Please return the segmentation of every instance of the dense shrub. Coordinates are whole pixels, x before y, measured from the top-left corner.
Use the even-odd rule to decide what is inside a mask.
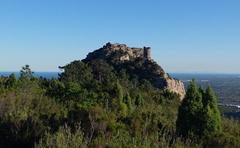
[[[10,92],[6,92],[5,94],[0,95],[0,141],[1,145],[9,146],[14,145],[22,145],[29,146],[33,145],[35,141],[39,139],[45,131],[49,129],[54,130],[58,128],[65,116],[64,113],[64,109],[61,105],[56,103],[54,100],[44,96],[41,91],[36,82],[28,82],[27,89],[24,85],[15,90]]]
[[[210,88],[206,91],[201,90],[192,82],[186,97],[181,103],[178,95],[165,90],[161,90],[154,87],[150,81],[146,80],[147,76],[143,75],[148,71],[141,65],[149,66],[147,62],[138,61],[135,68],[133,64],[128,63],[125,68],[121,67],[113,67],[106,62],[97,60],[87,63],[80,61],[76,61],[63,67],[64,72],[61,74],[59,79],[46,79],[33,77],[31,70],[28,65],[24,67],[18,80],[14,75],[0,78],[0,145],[4,147],[57,147],[61,148],[70,147],[174,147],[239,147],[240,131],[239,122],[223,118],[222,124],[221,119],[216,103],[216,98],[213,92]],[[137,75],[133,73],[144,71],[144,73]],[[178,137],[179,134],[185,137]],[[129,75],[129,71],[134,72]]]
[[[62,126],[64,127],[60,127],[58,131],[54,133],[52,133],[46,132],[44,136],[39,142],[38,144],[35,144],[35,147],[38,148],[55,148],[53,147],[60,148],[79,148],[84,146],[85,145],[83,139],[83,134],[81,130],[79,129],[72,131],[70,127],[66,126]]]

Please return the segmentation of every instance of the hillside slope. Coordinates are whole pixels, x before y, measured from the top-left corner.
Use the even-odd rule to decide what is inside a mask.
[[[87,55],[86,59],[82,60],[86,63],[96,60],[102,60],[113,66],[119,72],[125,69],[127,73],[131,75],[132,79],[136,77],[141,80],[145,79],[149,81],[156,87],[160,89],[165,89],[175,93],[179,94],[182,100],[185,95],[185,91],[184,84],[179,80],[177,80],[173,78],[163,70],[161,66],[156,63],[152,58],[151,60],[151,48],[149,47],[139,48],[135,48],[127,47],[127,45],[123,44],[114,44],[108,43],[101,48],[92,52]]]

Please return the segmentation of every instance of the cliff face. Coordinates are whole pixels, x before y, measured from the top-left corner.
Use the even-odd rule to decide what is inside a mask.
[[[183,82],[179,80],[173,79],[175,78],[167,77],[169,78],[165,78],[167,82],[167,84],[166,88],[172,92],[177,93],[180,95],[181,100],[183,99],[186,93],[185,90]]]
[[[166,73],[165,72],[152,58],[151,60],[151,48],[147,47],[141,48],[134,48],[128,47],[124,44],[115,44],[107,43],[106,45],[99,49],[94,51],[94,52],[88,54],[86,59],[82,60],[88,62],[89,61],[93,60],[98,59],[104,60],[110,64],[120,69],[122,68],[126,68],[128,73],[131,74],[136,75],[142,79],[146,79],[150,81],[154,86],[160,89],[165,89],[175,93],[179,94],[181,99],[183,99],[185,95],[185,90],[183,82],[180,81],[173,78]]]

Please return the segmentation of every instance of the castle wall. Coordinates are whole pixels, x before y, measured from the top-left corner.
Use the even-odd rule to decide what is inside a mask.
[[[128,47],[124,44],[114,44],[108,43],[102,48],[105,49],[109,49],[113,52],[114,51],[121,51],[126,53],[127,55],[120,59],[122,60],[126,60],[128,59],[141,57],[147,59],[151,60],[151,49],[150,47],[138,48],[133,47],[133,48]]]

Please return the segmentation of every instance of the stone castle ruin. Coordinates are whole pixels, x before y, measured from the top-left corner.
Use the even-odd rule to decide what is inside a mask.
[[[145,47],[143,48],[144,50],[143,49],[144,54],[144,58],[145,58],[150,60],[151,58],[151,47]]]
[[[125,61],[137,58],[143,58],[149,60],[151,60],[151,48],[149,47],[138,48],[132,47],[131,48],[124,44],[116,44],[118,43],[114,44],[108,43],[101,49],[108,50],[108,52],[121,52],[121,57],[118,59],[121,61]]]

